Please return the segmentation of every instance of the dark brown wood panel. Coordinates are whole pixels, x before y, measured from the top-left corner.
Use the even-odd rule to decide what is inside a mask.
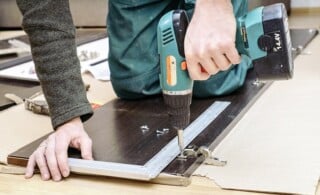
[[[117,99],[108,103],[96,110],[94,116],[84,124],[89,135],[93,140],[93,151],[95,160],[100,161],[115,162],[129,164],[143,165],[157,153],[171,140],[176,136],[176,131],[174,131],[169,122],[166,108],[161,96],[135,101],[129,101]],[[230,101],[231,105],[213,122],[192,143],[198,146],[205,145],[209,146],[230,124],[233,120],[238,119],[239,113],[252,103],[256,98],[267,86],[267,84],[253,85],[254,73],[250,70],[250,76],[247,80],[246,85],[231,95],[216,98],[206,99],[194,99],[191,108],[191,122],[195,119],[213,103],[217,100],[224,101]],[[45,137],[32,143],[8,156],[8,163],[21,165],[25,165],[28,157]],[[172,174],[180,174],[188,176],[188,172],[194,165],[195,159],[190,159],[186,161],[175,160],[163,171]],[[168,128],[171,130],[166,134],[158,136],[156,131]],[[79,153],[72,150],[69,156],[80,158]],[[146,124],[150,130],[144,133],[140,127]]]
[[[94,115],[90,120],[85,123],[85,127],[88,133],[93,140],[93,148],[95,160],[131,164],[143,165],[151,158],[172,139],[176,136],[176,131],[173,131],[169,123],[166,110],[161,96],[135,101],[128,101],[117,99],[96,110]],[[192,120],[196,118],[203,111],[213,102],[213,100],[202,103],[197,106],[192,107]],[[39,143],[37,140],[32,147],[27,146],[13,155],[27,158]],[[164,128],[168,128],[170,129],[168,133],[160,136],[157,135],[156,130],[161,130]],[[144,132],[140,127],[146,124],[149,128],[149,131]],[[69,155],[80,157],[79,154],[73,153]]]

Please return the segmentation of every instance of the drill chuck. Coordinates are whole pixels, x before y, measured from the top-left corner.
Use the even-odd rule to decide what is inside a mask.
[[[173,128],[178,129],[183,129],[189,125],[190,119],[190,107],[192,99],[192,93],[188,93],[190,94],[180,95],[173,95],[163,94],[165,104],[167,105],[168,109],[169,121]]]

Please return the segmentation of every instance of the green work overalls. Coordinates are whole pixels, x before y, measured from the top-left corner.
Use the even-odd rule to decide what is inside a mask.
[[[110,49],[109,54],[109,64],[111,72],[111,79],[113,87],[116,93],[120,98],[131,99],[141,98],[150,95],[160,94],[161,90],[159,82],[159,58],[157,50],[157,28],[158,22],[163,15],[169,11],[178,8],[187,10],[191,17],[194,7],[194,0],[113,0],[109,0],[109,12],[107,22]],[[195,97],[208,97],[218,95],[228,94],[243,85],[247,71],[251,66],[251,61],[248,56],[242,54],[242,60],[240,64],[234,66],[226,71],[222,71],[205,81],[195,81],[194,86],[193,93]],[[247,0],[232,0],[235,17],[242,16],[247,10]],[[239,53],[245,53],[240,50]]]

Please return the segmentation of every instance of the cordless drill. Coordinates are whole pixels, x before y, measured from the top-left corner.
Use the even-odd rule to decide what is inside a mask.
[[[268,6],[259,7],[249,12],[237,19],[237,33],[236,37],[237,49],[250,57],[258,79],[263,80],[271,80],[288,79],[292,77],[293,73],[293,63],[291,49],[292,48],[288,26],[288,20],[285,8],[283,4],[279,3]],[[193,82],[188,75],[187,66],[184,53],[184,39],[189,22],[185,10],[175,10],[169,12],[163,16],[159,22],[157,35],[158,41],[158,52],[160,56],[160,83],[163,93],[164,101],[168,108],[168,112],[172,125],[178,132],[178,142],[181,154],[184,148],[183,139],[183,129],[189,124],[190,116],[190,108],[192,97]]]

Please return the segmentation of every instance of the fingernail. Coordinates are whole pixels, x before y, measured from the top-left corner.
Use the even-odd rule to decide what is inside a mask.
[[[55,176],[54,179],[54,181],[60,181],[61,179],[61,177],[59,176]]]
[[[26,173],[25,176],[26,179],[29,179],[31,177],[30,173]]]
[[[49,175],[47,174],[43,174],[42,177],[43,180],[48,180],[49,179]]]
[[[69,171],[67,170],[66,170],[62,172],[63,176],[66,177],[69,175]]]

